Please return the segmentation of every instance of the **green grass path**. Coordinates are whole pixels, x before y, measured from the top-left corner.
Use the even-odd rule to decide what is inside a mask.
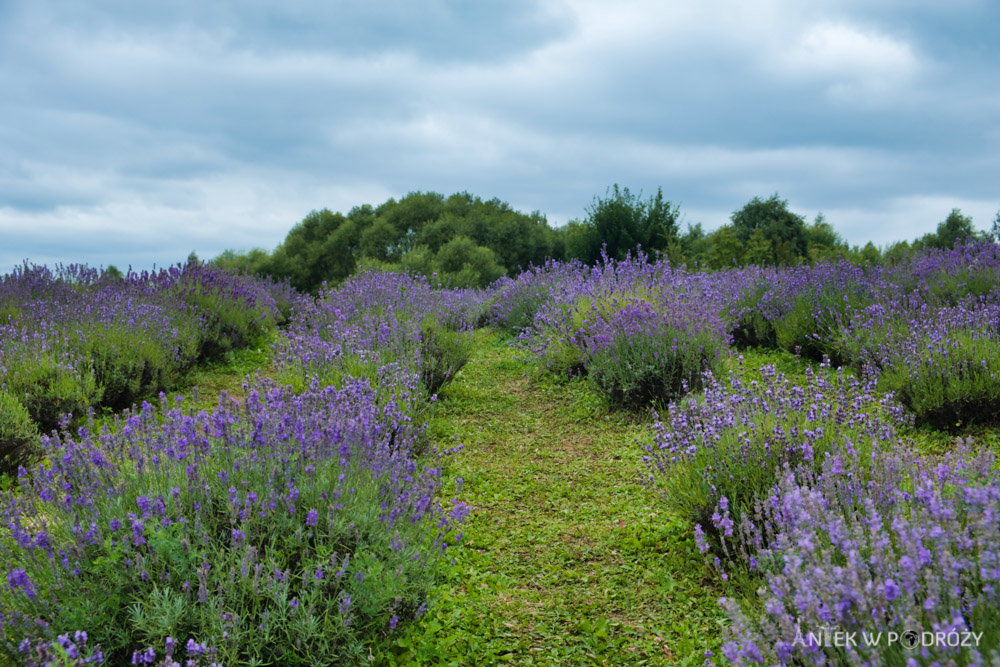
[[[718,649],[722,615],[716,603],[721,594],[709,577],[687,529],[664,515],[655,492],[640,485],[641,450],[635,438],[645,436],[646,426],[624,416],[610,415],[582,383],[542,384],[526,376],[529,367],[496,335],[478,331],[472,360],[444,390],[429,430],[439,448],[465,445],[448,463],[450,497],[460,476],[464,483],[459,497],[473,508],[459,543],[448,550],[456,563],[437,592],[440,600],[400,643],[398,657],[389,664],[520,665],[618,665],[703,664],[705,648]]]

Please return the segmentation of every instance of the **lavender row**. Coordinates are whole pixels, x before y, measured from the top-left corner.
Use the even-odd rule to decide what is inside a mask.
[[[274,346],[281,385],[248,384],[242,405],[223,397],[215,411],[195,415],[164,403],[158,413],[147,405],[95,437],[89,429],[42,438],[47,467],[22,468],[17,488],[3,493],[2,523],[10,529],[0,536],[0,558],[5,564],[6,586],[0,586],[0,648],[11,660],[33,664],[305,664],[357,664],[373,650],[385,649],[402,629],[425,610],[436,567],[466,510],[456,499],[442,509],[439,453],[421,451],[422,417],[437,390],[454,375],[468,354],[467,330],[477,317],[479,293],[433,291],[423,279],[373,273],[360,275],[319,296],[291,298],[290,319]]]
[[[245,277],[236,276],[196,263],[150,273],[132,273],[123,277],[76,266],[51,269],[27,264],[0,278],[0,389],[21,403],[43,433],[56,428],[63,414],[71,414],[78,424],[89,408],[123,409],[142,398],[177,385],[194,364],[218,357],[232,349],[261,342],[284,315],[292,296],[289,288]]]
[[[1000,489],[993,457],[964,445],[940,461],[927,458],[904,436],[913,418],[890,394],[879,394],[875,379],[860,380],[827,367],[807,372],[805,382],[794,382],[765,365],[758,380],[745,381],[740,371],[726,384],[708,377],[703,398],[675,403],[653,429],[653,442],[645,446],[649,482],[662,491],[664,504],[692,525],[699,548],[731,595],[721,601],[731,620],[722,656],[738,665],[983,665],[1000,658],[995,648],[1000,640],[997,592],[1000,579]]]

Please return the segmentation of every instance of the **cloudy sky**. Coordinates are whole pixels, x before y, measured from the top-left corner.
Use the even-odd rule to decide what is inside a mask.
[[[344,210],[419,190],[497,197],[524,211],[541,210],[554,225],[584,215],[587,204],[614,182],[648,194],[661,187],[689,221],[713,230],[752,197],[778,193],[810,220],[820,210],[850,242],[880,244],[929,232],[956,206],[986,229],[1000,205],[1000,5],[994,0],[651,0],[582,1],[336,0],[265,2],[254,0],[0,0],[0,273],[26,258],[39,263],[76,262],[144,268],[181,261],[192,250],[207,259],[226,249],[273,248],[310,209]]]

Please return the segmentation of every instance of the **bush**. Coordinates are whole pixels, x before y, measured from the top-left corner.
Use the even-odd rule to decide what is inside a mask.
[[[46,433],[58,428],[65,415],[69,414],[76,423],[85,417],[90,407],[99,403],[101,396],[101,390],[91,369],[77,370],[81,363],[73,363],[67,358],[61,361],[48,352],[37,352],[10,360],[3,382],[8,392],[15,395],[41,430]]]
[[[734,344],[738,347],[743,348],[758,346],[773,349],[778,349],[777,338],[773,318],[765,313],[761,305],[768,302],[768,296],[773,289],[770,283],[761,280],[754,286],[746,290],[742,296],[730,305],[729,309],[734,322],[731,330]]]
[[[761,379],[746,382],[734,376],[729,387],[709,377],[703,398],[673,404],[665,420],[654,423],[654,443],[646,447],[651,483],[662,491],[664,503],[685,521],[707,530],[716,554],[723,557],[715,515],[724,514],[738,524],[743,515],[752,511],[758,500],[765,497],[780,479],[783,469],[817,469],[828,453],[849,446],[857,460],[866,461],[874,442],[890,443],[895,440],[896,426],[907,423],[902,409],[887,397],[875,395],[873,383],[863,384],[841,372],[807,370],[806,383],[797,386],[770,366],[764,366]]]
[[[1000,409],[1000,307],[972,297],[953,307],[931,308],[925,304],[919,308],[872,306],[856,317],[853,325],[842,332],[838,344],[860,373],[876,376],[880,390],[893,392],[899,401],[913,413],[918,424],[926,424],[939,429],[958,430],[971,424],[996,424]]]
[[[696,334],[682,330],[669,328],[661,332],[643,332],[636,335],[616,335],[609,346],[600,349],[593,354],[587,364],[588,376],[598,390],[616,407],[637,410],[655,403],[664,403],[701,388],[703,371],[719,372],[722,348],[717,339],[706,333]]]
[[[457,372],[467,363],[471,352],[471,341],[468,334],[442,327],[435,317],[427,317],[421,322],[420,331],[421,340],[419,365],[421,381],[428,395],[434,395],[448,382],[452,380]]]
[[[338,389],[312,390],[301,396],[266,386],[251,389],[242,407],[223,398],[213,414],[186,414],[180,409],[156,411],[148,407],[96,441],[83,429],[79,441],[66,436],[41,439],[52,467],[21,479],[16,502],[0,501],[0,522],[11,528],[0,539],[5,585],[0,587],[0,656],[18,662],[21,643],[58,643],[58,636],[83,629],[110,664],[130,664],[135,651],[156,653],[173,639],[211,645],[223,664],[361,664],[371,646],[387,645],[399,628],[422,613],[452,520],[435,503],[440,470],[409,458],[407,452],[418,431],[395,406],[380,407],[370,383],[357,379]]]
[[[748,551],[764,584],[753,602],[742,606],[734,599],[722,600],[732,622],[722,654],[734,665],[808,664],[813,665],[887,665],[920,664],[985,665],[1000,661],[1000,574],[995,547],[1000,541],[1000,485],[990,454],[973,457],[964,445],[953,455],[934,465],[910,451],[889,449],[875,454],[869,475],[858,475],[857,466],[845,455],[830,457],[820,474],[808,480],[788,472],[740,526],[738,542]],[[843,633],[856,633],[856,645],[848,647],[829,640],[824,628]],[[914,647],[889,639],[888,632],[916,631]],[[935,642],[937,631],[955,639],[974,631],[968,642]],[[881,641],[864,642],[864,635]]]
[[[38,432],[27,410],[8,392],[0,391],[0,475],[14,475],[20,466],[30,467],[31,463],[38,457],[40,452]]]
[[[172,289],[176,291],[198,322],[199,357],[202,361],[220,358],[230,351],[257,344],[265,338],[268,332],[273,331],[280,312],[271,294],[281,290],[271,290],[266,282],[242,275],[233,274],[204,265],[189,263],[177,277],[176,284]]]

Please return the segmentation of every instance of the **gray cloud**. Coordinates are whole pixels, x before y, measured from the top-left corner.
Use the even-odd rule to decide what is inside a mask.
[[[178,262],[193,248],[206,258],[226,248],[274,247],[294,223],[315,207],[342,210],[416,190],[469,191],[547,213],[555,223],[582,215],[591,198],[615,182],[680,201],[687,220],[713,228],[754,195],[779,193],[810,217],[820,210],[850,241],[883,243],[928,232],[956,205],[986,228],[1000,202],[1000,50],[989,30],[1000,18],[996,3],[978,0],[867,3],[715,0],[703,3],[556,1],[497,3],[430,2],[236,3],[41,0],[0,5],[0,272],[23,259],[145,265]]]

